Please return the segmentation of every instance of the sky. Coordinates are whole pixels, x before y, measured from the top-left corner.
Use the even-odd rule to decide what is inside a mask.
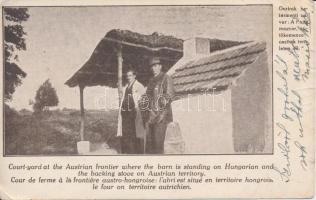
[[[29,7],[30,18],[23,25],[27,34],[26,39],[27,50],[18,52],[19,60],[19,66],[27,73],[27,77],[22,80],[22,85],[17,88],[9,105],[19,110],[23,108],[31,109],[30,100],[34,100],[36,91],[45,80],[49,79],[56,90],[59,98],[58,108],[72,108],[79,109],[79,87],[70,88],[64,83],[88,60],[99,41],[112,29],[125,29],[144,34],[150,34],[156,32],[177,37],[185,40],[197,36],[227,40],[246,41],[266,41],[268,52],[272,47],[272,7],[268,6],[208,6],[190,7],[168,6],[111,6],[107,7]],[[85,109],[107,109],[112,107],[105,102],[112,102],[116,97],[116,90],[104,87],[89,87],[85,89],[84,97]]]

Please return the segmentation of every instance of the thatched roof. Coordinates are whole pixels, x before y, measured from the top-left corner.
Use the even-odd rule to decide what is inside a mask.
[[[212,91],[214,87],[216,91],[224,90],[228,88],[247,68],[259,57],[261,53],[265,51],[266,47],[265,43],[250,42],[242,45],[240,45],[212,53],[208,56],[194,60],[192,60],[181,66],[176,69],[172,76],[175,85],[175,89],[178,94],[198,93],[203,92],[207,90]]]
[[[146,35],[126,30],[113,29],[106,34],[98,44],[94,50],[91,56],[88,60],[65,84],[70,87],[74,87],[79,85],[86,86],[96,86],[96,85],[112,87],[117,87],[118,80],[117,76],[118,72],[117,65],[117,56],[116,54],[117,48],[122,47],[123,65],[123,75],[130,68],[134,68],[138,74],[137,80],[146,85],[151,76],[150,68],[148,66],[149,60],[154,56],[159,56],[164,67],[163,71],[168,71],[171,67],[181,59],[183,55],[183,40],[174,37],[156,33]],[[218,39],[209,39],[210,45],[210,52],[216,51],[238,45],[242,44],[242,42],[220,40]]]
[[[121,30],[115,29],[108,32],[105,36],[99,43],[88,60],[65,84],[70,87],[74,87],[78,85],[87,86],[103,85],[111,87],[117,87],[117,61],[116,50],[118,47],[122,47],[123,62],[123,73],[129,68],[135,68],[139,75],[138,78],[143,84],[146,84],[150,76],[150,70],[148,66],[148,63],[152,56],[159,56],[166,70],[167,70],[177,62],[183,55],[182,48],[183,50],[183,40],[177,38],[156,33],[149,35],[140,34],[126,30]]]
[[[145,35],[127,30],[123,30],[115,29],[110,31],[106,34],[105,39],[113,39],[128,43],[136,44],[144,46],[150,48],[158,50],[159,49],[168,49],[176,51],[182,51],[183,44],[183,40],[176,38],[172,36],[163,35],[156,32],[155,32],[150,35]]]
[[[210,47],[210,53],[213,52],[220,50],[226,49],[231,47],[243,44],[248,43],[247,41],[240,42],[240,41],[222,40],[218,39],[209,39]]]

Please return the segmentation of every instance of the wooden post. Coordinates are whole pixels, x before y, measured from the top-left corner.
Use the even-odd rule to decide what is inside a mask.
[[[118,69],[118,91],[119,101],[119,105],[121,104],[123,92],[122,79],[122,75],[123,61],[122,52],[122,48],[120,45],[117,49],[117,53]]]
[[[83,141],[84,141],[84,127],[85,121],[84,117],[85,119],[84,114],[84,98],[83,96],[84,86],[80,85],[79,87],[80,91],[80,115],[81,113],[80,118],[81,116],[80,121],[80,140]]]

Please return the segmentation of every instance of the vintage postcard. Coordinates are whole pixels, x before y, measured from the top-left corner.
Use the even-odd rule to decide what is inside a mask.
[[[182,1],[20,1],[2,1],[1,9],[2,27],[1,44],[2,48],[1,93],[0,199],[176,199],[235,198],[312,198],[314,194],[315,73],[314,6],[312,0],[274,1],[265,0],[245,1],[218,1],[214,0]]]

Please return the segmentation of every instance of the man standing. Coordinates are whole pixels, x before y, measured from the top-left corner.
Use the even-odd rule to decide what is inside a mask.
[[[143,124],[140,111],[138,105],[139,98],[145,93],[145,88],[141,83],[136,80],[136,74],[134,70],[127,70],[126,77],[128,82],[127,86],[123,89],[123,98],[120,107],[119,112],[118,125],[117,136],[121,138],[121,152],[124,154],[134,154],[143,153],[142,142],[145,134],[145,130]]]
[[[174,94],[174,89],[172,80],[166,73],[162,72],[162,65],[159,58],[153,58],[150,63],[150,66],[153,73],[154,77],[149,80],[148,86],[146,92],[146,96],[148,100],[148,108],[143,112],[144,116],[145,126],[147,130],[146,141],[146,153],[156,154],[160,154],[164,153],[164,146],[165,134],[168,123],[172,122],[173,119],[172,114],[171,104]]]

